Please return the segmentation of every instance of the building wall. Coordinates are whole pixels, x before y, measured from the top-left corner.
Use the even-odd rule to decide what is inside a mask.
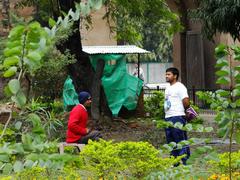
[[[117,43],[116,39],[113,38],[116,36],[116,33],[114,33],[110,32],[110,26],[107,22],[107,20],[102,18],[104,16],[105,12],[105,7],[104,7],[99,10],[93,13],[92,14],[92,25],[88,31],[84,25],[85,22],[82,22],[81,27],[81,31],[82,45],[116,45]],[[111,25],[113,25],[113,21],[110,21]]]

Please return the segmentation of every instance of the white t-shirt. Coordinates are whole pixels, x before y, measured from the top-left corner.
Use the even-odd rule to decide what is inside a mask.
[[[142,68],[140,66],[139,71],[139,78],[144,81],[144,73]],[[138,68],[135,68],[134,73],[133,71],[133,76],[138,77]]]
[[[186,87],[181,83],[179,82],[177,82],[174,84],[166,87],[165,92],[165,100],[164,104],[165,114],[165,118],[177,116],[183,116],[185,115],[185,111],[182,100],[185,98],[189,97],[187,91]]]

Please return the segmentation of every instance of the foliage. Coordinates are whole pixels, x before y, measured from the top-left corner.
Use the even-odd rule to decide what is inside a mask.
[[[164,172],[153,172],[149,175],[148,175],[146,179],[148,180],[155,179],[167,180],[170,179],[185,179],[185,180],[189,179],[193,179],[194,176],[195,178],[195,172],[193,175],[191,171],[192,170],[191,166],[186,166],[180,165],[182,166],[175,167]]]
[[[220,89],[215,92],[211,92],[205,93],[201,92],[197,94],[201,95],[199,96],[211,104],[211,108],[215,109],[217,111],[217,115],[215,119],[219,127],[218,133],[225,138],[230,138],[229,153],[229,177],[232,178],[232,155],[231,157],[232,149],[232,144],[234,137],[239,144],[240,142],[239,130],[240,124],[240,116],[237,110],[240,106],[240,100],[239,102],[240,92],[240,67],[238,66],[232,67],[232,59],[237,63],[240,59],[240,47],[236,46],[228,46],[221,44],[215,49],[215,54],[217,58],[216,67],[217,69],[216,74],[218,77],[216,83],[225,86],[229,86],[229,90]],[[230,56],[231,62],[225,60]]]
[[[212,169],[213,169],[215,173],[227,173],[229,170],[229,152],[221,154],[218,155],[218,159],[214,161],[213,160],[209,161],[210,164]],[[232,162],[232,172],[234,172],[235,170],[235,172],[239,171],[240,167],[240,151],[236,152],[232,152],[231,154]]]
[[[22,170],[30,168],[36,166],[45,167],[48,169],[62,169],[66,164],[70,164],[74,163],[78,161],[74,156],[66,154],[60,155],[57,151],[58,147],[56,141],[50,142],[46,139],[45,131],[40,118],[37,114],[31,113],[32,114],[28,114],[22,122],[18,120],[15,124],[16,132],[15,134],[20,134],[20,138],[17,139],[16,142],[5,142],[1,145],[0,150],[0,169],[1,173],[6,174],[10,174],[13,172],[21,172]],[[28,128],[22,124],[25,122],[31,126]]]
[[[20,172],[12,174],[11,176],[0,176],[0,179],[3,180],[19,179],[22,180],[29,179],[27,180],[34,179],[40,180],[55,179],[63,179],[70,180],[74,179],[87,178],[87,174],[85,174],[82,172],[72,167],[65,167],[65,168],[61,170],[57,169],[59,170],[44,167],[36,166],[34,166],[34,167],[26,169]]]
[[[150,113],[151,118],[152,117],[156,117],[160,119],[164,119],[164,114],[165,116],[164,109],[164,93],[161,91],[154,91],[152,96],[151,94],[151,96],[144,99],[144,107],[146,112]]]
[[[211,108],[216,110],[218,113],[215,119],[219,126],[219,134],[222,136],[227,137],[231,134],[231,130],[235,130],[235,137],[238,143],[240,141],[240,137],[238,137],[239,125],[239,115],[237,111],[236,113],[236,108],[240,107],[239,99],[240,93],[239,95],[240,87],[240,75],[239,66],[232,68],[228,61],[226,59],[228,55],[233,56],[235,61],[239,61],[240,52],[240,48],[235,46],[231,46],[229,47],[222,44],[216,48],[215,53],[218,59],[216,65],[219,70],[216,73],[218,77],[217,82],[219,84],[226,85],[230,86],[231,90],[226,90],[220,89],[215,92],[209,92],[205,93],[201,92],[197,92],[200,98],[204,99],[211,104]],[[231,54],[232,51],[235,54]],[[235,84],[232,83],[235,82]]]
[[[26,117],[27,116],[32,113],[39,116],[41,120],[41,124],[43,124],[44,131],[46,132],[48,141],[49,140],[55,139],[60,136],[59,135],[58,133],[59,127],[62,127],[63,125],[64,118],[63,117],[63,104],[59,102],[55,101],[52,103],[51,104],[43,103],[39,100],[38,99],[36,100],[32,99],[30,103],[26,105],[26,109],[15,118],[16,120],[24,124],[25,130],[23,131],[30,131],[31,133],[31,128],[27,125],[25,121]]]
[[[83,162],[82,168],[94,173],[96,177],[106,177],[113,176],[118,174],[127,177],[143,178],[151,172],[161,169],[163,171],[169,168],[174,164],[180,160],[178,159],[166,158],[162,158],[158,150],[148,143],[144,142],[127,142],[115,143],[108,141],[101,140],[98,142],[90,142],[83,150],[80,154],[80,161]]]
[[[15,79],[11,79],[8,84],[7,88],[9,93],[12,97],[12,99],[19,107],[23,106],[26,102],[26,98],[21,87],[20,81],[22,77],[25,73],[30,73],[28,74],[34,75],[35,70],[41,65],[41,60],[44,53],[46,52],[49,45],[50,44],[48,36],[45,30],[41,27],[39,23],[33,22],[26,26],[20,25],[12,29],[9,35],[8,41],[5,48],[4,53],[5,59],[3,63],[3,70],[6,71],[2,74],[5,78],[9,78],[14,77],[17,73],[19,78]]]
[[[65,78],[66,80],[67,74],[67,65],[74,63],[76,60],[73,58],[67,50],[65,54],[61,54],[57,49],[53,48],[50,52],[43,57],[43,63],[41,67],[36,71],[36,75],[33,77],[32,82],[32,91],[34,92],[34,96],[36,97],[40,96],[44,97],[44,101],[51,101],[56,98],[60,98],[62,95],[62,91]],[[46,85],[48,85],[48,88],[46,88]]]
[[[169,8],[164,0],[154,0],[150,1],[146,0],[129,1],[125,0],[107,0],[105,4],[106,4],[107,8],[107,12],[105,16],[107,19],[111,19],[115,22],[118,22],[114,25],[111,24],[111,29],[117,32],[117,40],[121,42],[132,44],[137,44],[155,53],[155,56],[157,59],[165,57],[169,58],[168,52],[171,52],[172,35],[177,32],[181,29],[180,22],[178,17],[175,13],[171,12]]]
[[[2,138],[1,140],[0,138],[0,145],[3,144],[3,143],[8,141],[9,142],[14,142],[15,140],[15,136],[14,135],[15,133],[12,129],[8,128],[7,128],[3,137]],[[3,126],[4,125],[0,124],[0,134],[2,134]]]
[[[202,0],[198,9],[197,9],[192,12],[192,16],[196,19],[200,19],[203,24],[202,31],[206,34],[209,39],[212,39],[213,37],[217,32],[230,33],[233,38],[239,40],[240,38],[240,16],[238,12],[239,12],[240,8],[240,1],[238,0],[227,1],[223,0]]]

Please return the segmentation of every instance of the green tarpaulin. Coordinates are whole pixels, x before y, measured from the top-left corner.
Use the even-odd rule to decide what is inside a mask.
[[[69,75],[65,81],[63,91],[63,99],[64,109],[65,111],[69,111],[71,108],[73,106],[79,103],[78,96],[75,90],[74,86],[72,82],[72,80]]]
[[[113,115],[117,116],[122,106],[126,107],[129,110],[133,110],[136,108],[139,94],[140,94],[143,83],[143,81],[129,74],[128,73],[126,67],[126,62],[125,55],[120,55],[109,54],[105,55],[92,55],[90,56],[91,62],[95,70],[98,59],[103,59],[105,62],[105,66],[102,79],[102,83],[107,99],[108,104],[110,109],[111,110]]]

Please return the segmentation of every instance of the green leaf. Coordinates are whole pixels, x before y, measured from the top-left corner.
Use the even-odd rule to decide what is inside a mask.
[[[9,48],[11,49],[7,48],[5,49],[4,52],[4,56],[7,57],[13,56],[16,55],[21,55],[22,51],[21,53],[21,47],[17,46],[19,47]]]
[[[26,100],[27,100],[23,92],[21,91],[19,91],[16,95],[11,97],[12,101],[16,103],[19,108],[20,106],[20,108],[24,106],[26,104]]]
[[[235,89],[232,91],[232,95],[233,97],[240,96],[240,90],[239,89]]]
[[[34,163],[32,160],[26,160],[24,164],[25,167],[32,167]]]
[[[32,131],[35,133],[40,134],[44,133],[44,130],[42,126],[40,117],[36,114],[32,113],[28,115],[28,119],[27,120],[33,123],[33,127]]]
[[[4,95],[7,97],[11,97],[12,95],[12,94],[10,90],[8,85],[4,87]]]
[[[21,121],[17,121],[15,124],[15,129],[20,130],[21,126],[22,126],[22,122]]]
[[[227,70],[220,70],[216,72],[216,75],[221,76],[225,76],[229,75],[229,71]]]
[[[215,66],[216,68],[220,68],[228,65],[229,62],[225,59],[223,58],[219,59],[218,59]]]
[[[201,125],[197,125],[196,130],[198,132],[203,132],[204,131],[204,127]]]
[[[234,69],[238,71],[240,71],[240,66],[235,66]]]
[[[21,25],[18,25],[12,29],[9,34],[9,38],[11,39],[18,38],[16,39],[21,39],[21,37],[25,29],[25,26]]]
[[[195,150],[199,153],[201,153],[201,154],[206,152],[206,148],[204,147],[199,147]]]
[[[90,7],[89,3],[85,4],[84,2],[81,2],[80,5],[81,8],[80,11],[83,16],[86,16],[90,14]]]
[[[224,101],[222,104],[222,107],[227,108],[229,107],[229,102],[228,101]]]
[[[8,84],[9,88],[9,90],[10,90],[12,94],[17,94],[17,93],[20,89],[20,84],[19,80],[15,79],[11,79],[13,80],[10,80]]]
[[[230,95],[230,91],[224,90],[220,90],[222,89],[218,90],[217,89],[216,93],[223,97],[228,96]]]
[[[49,24],[51,28],[56,25],[56,21],[54,19],[50,18],[49,19]]]
[[[35,50],[39,48],[40,47],[39,43],[35,43],[31,42],[27,44],[26,47],[28,50]]]
[[[226,127],[218,129],[218,132],[217,132],[220,137],[224,137],[226,134],[228,130],[228,127],[224,126]]]
[[[240,54],[236,55],[234,55],[234,60],[240,61]]]
[[[179,122],[178,122],[174,124],[174,128],[181,129],[183,128],[183,124]]]
[[[13,65],[17,65],[18,64],[20,59],[19,58],[18,56],[13,56],[6,58],[4,61],[3,66],[7,68]]]
[[[41,60],[41,56],[39,52],[35,51],[31,51],[33,52],[29,52],[27,56],[28,58],[29,59],[33,61],[40,61]]]
[[[6,154],[0,154],[0,162],[9,162],[10,160],[8,155]]]
[[[192,131],[193,127],[192,128],[192,124],[189,124],[189,123],[185,125],[186,130],[188,131]]]
[[[18,47],[22,45],[21,42],[21,40],[17,40],[13,41],[8,41],[6,47],[10,49],[15,48],[13,47]]]
[[[240,52],[240,47],[236,45],[232,45],[234,46],[231,46],[231,48],[234,52],[235,54],[239,54]]]
[[[175,142],[170,142],[168,145],[173,148],[176,147],[177,143]]]
[[[15,143],[14,146],[14,151],[15,153],[20,155],[21,153],[22,155],[25,154],[25,149],[24,151],[23,144],[21,143]]]
[[[102,7],[103,3],[102,0],[90,0],[88,1],[92,8],[98,10]]]
[[[240,107],[240,99],[237,99],[236,102],[235,102],[238,107]]]
[[[21,172],[19,171],[23,170],[24,166],[23,168],[23,165],[21,161],[16,161],[13,166],[14,172]]]
[[[17,67],[15,66],[10,67],[7,71],[5,71],[3,75],[6,79],[7,78],[11,77],[15,75],[17,71]]]
[[[41,23],[34,21],[36,22],[33,22],[29,24],[29,28],[33,29],[37,29],[38,30],[42,28],[40,24]]]
[[[203,130],[206,132],[212,132],[213,130],[213,128],[211,127],[207,127]]]
[[[2,172],[3,172],[4,175],[7,175],[12,173],[13,167],[11,163],[7,163],[4,167]]]
[[[218,78],[216,82],[217,84],[228,85],[230,83],[230,79],[226,77],[222,77]]]
[[[172,147],[167,144],[164,144],[163,147],[169,151],[172,151],[174,149]]]
[[[22,142],[24,145],[24,146],[28,145],[32,145],[32,137],[28,134],[23,134],[22,137]]]
[[[219,44],[215,49],[215,55],[218,57],[222,57],[227,55],[227,46],[224,44]]]

